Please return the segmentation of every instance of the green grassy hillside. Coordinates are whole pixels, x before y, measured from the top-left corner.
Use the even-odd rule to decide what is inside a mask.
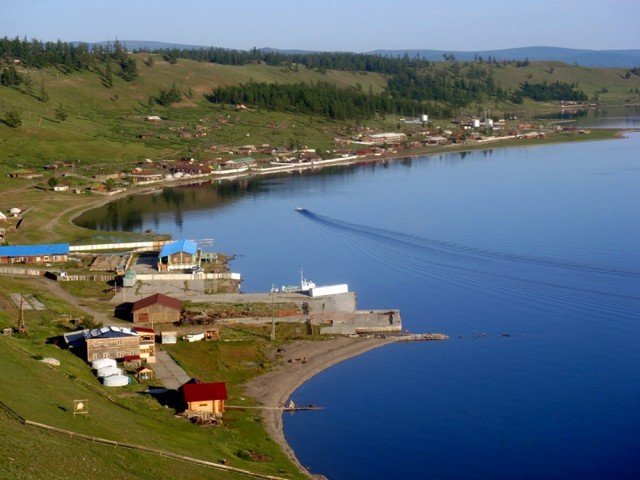
[[[174,408],[167,408],[145,393],[147,385],[135,384],[118,389],[104,388],[90,371],[90,366],[70,352],[45,343],[45,339],[72,327],[64,320],[63,314],[79,315],[77,311],[63,300],[35,289],[36,296],[48,308],[43,312],[25,311],[25,321],[29,330],[27,335],[0,336],[0,369],[3,373],[0,401],[23,418],[79,433],[158,449],[213,462],[226,459],[229,466],[290,478],[300,478],[299,474],[274,441],[267,437],[254,411],[227,411],[224,425],[214,428],[204,428],[174,417]],[[0,408],[0,454],[3,478],[195,478],[236,478],[240,477],[149,455],[101,446],[52,434],[22,425]],[[30,280],[20,280],[3,277],[0,281],[0,329],[16,324],[16,309],[8,298],[10,293],[34,293],[34,286]],[[72,415],[73,399],[88,400],[89,415]],[[259,462],[239,456],[238,452],[248,450],[268,456],[269,461]],[[60,367],[51,367],[39,361],[43,357],[54,357],[61,361]],[[246,345],[232,346],[226,350],[247,349]],[[234,388],[233,403],[242,403]],[[230,382],[236,378],[223,378]],[[42,456],[33,457],[37,451]]]
[[[289,113],[250,110],[236,112],[232,107],[212,104],[203,97],[215,86],[238,84],[250,81],[281,83],[327,81],[343,87],[360,85],[363,91],[382,92],[386,84],[386,76],[374,73],[334,71],[321,72],[296,65],[279,67],[257,64],[234,66],[181,59],[172,65],[155,54],[152,66],[146,65],[149,54],[135,54],[139,73],[135,81],[127,82],[114,74],[112,88],[105,87],[101,75],[87,71],[78,71],[66,74],[54,67],[39,69],[17,69],[31,78],[31,88],[0,87],[0,120],[10,109],[20,112],[23,124],[15,129],[0,121],[0,177],[20,166],[40,166],[56,161],[73,160],[77,162],[81,173],[91,174],[123,168],[145,158],[172,159],[182,156],[193,156],[200,159],[214,158],[220,154],[211,152],[210,145],[270,144],[276,146],[294,143],[315,148],[329,148],[343,125],[325,118]],[[532,62],[527,66],[479,64],[491,73],[495,82],[504,88],[515,90],[523,82],[558,81],[576,83],[590,98],[598,94],[603,102],[620,103],[639,100],[640,76],[632,75],[625,79],[625,69],[596,69],[549,62]],[[170,87],[174,82],[184,95],[182,101],[168,108],[149,102],[149,98]],[[524,106],[490,102],[493,111],[550,108],[551,104],[535,104],[527,100]],[[396,120],[391,117],[363,122],[373,127],[395,128]],[[54,112],[62,104],[69,115],[65,121],[56,120]],[[152,124],[143,119],[148,114],[161,115],[163,122]],[[200,138],[184,138],[183,131],[193,134],[199,128],[207,134]],[[451,62],[442,62],[435,65],[436,70],[453,69]],[[50,99],[45,103],[39,98],[42,84]],[[471,112],[482,109],[482,105],[472,105],[464,110]],[[148,138],[137,138],[144,133]]]

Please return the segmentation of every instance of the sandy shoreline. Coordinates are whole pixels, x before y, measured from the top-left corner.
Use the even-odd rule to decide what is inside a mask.
[[[245,386],[246,394],[256,399],[264,406],[279,406],[287,402],[294,391],[311,378],[329,367],[373,349],[396,342],[396,338],[377,338],[359,339],[342,337],[323,341],[298,341],[283,347],[282,363],[273,370],[250,381]],[[300,463],[293,450],[287,442],[283,432],[282,411],[276,410],[264,410],[262,414],[265,430],[281,447],[286,454],[299,468],[303,473],[312,476],[308,470]],[[287,362],[294,358],[306,358],[306,363]]]

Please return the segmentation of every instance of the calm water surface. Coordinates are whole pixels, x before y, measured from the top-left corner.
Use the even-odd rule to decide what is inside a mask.
[[[640,478],[640,133],[621,140],[495,150],[421,158],[382,165],[342,168],[309,175],[163,190],[160,194],[128,198],[83,216],[82,223],[103,229],[155,230],[192,238],[216,238],[216,249],[241,255],[231,266],[244,274],[243,291],[266,290],[274,284],[295,283],[300,268],[317,283],[347,282],[357,293],[361,308],[399,307],[407,330],[446,332],[450,341],[389,346],[344,362],[318,375],[293,394],[294,401],[326,405],[326,410],[284,417],[285,435],[304,465],[333,479],[434,478],[482,479],[487,478]],[[293,212],[296,204],[310,209],[309,216]]]

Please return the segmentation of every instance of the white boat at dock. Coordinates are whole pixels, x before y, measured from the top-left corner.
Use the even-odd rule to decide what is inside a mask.
[[[283,285],[279,287],[272,286],[271,293],[289,293],[308,292],[317,286],[315,283],[304,278],[303,271],[300,271],[300,285]],[[299,208],[301,207],[297,207],[296,210]]]

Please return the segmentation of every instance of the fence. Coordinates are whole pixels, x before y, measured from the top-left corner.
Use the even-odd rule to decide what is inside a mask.
[[[170,452],[149,447],[111,440],[87,435],[24,419],[23,424],[34,427],[86,441],[108,445],[115,447],[145,452],[164,457],[171,458],[193,464],[203,466],[256,478],[275,480],[287,480],[283,477],[280,477],[257,473],[242,469],[208,461],[194,458]],[[14,414],[13,410],[9,410]]]
[[[198,280],[202,279],[206,280],[223,279],[227,279],[241,281],[241,273],[208,273],[184,274],[180,273],[170,274],[165,274],[161,273],[159,274],[137,274],[135,278],[138,281],[159,281],[163,280],[167,281],[176,280]]]
[[[41,276],[45,274],[45,272],[37,269],[18,268],[6,267],[0,267],[0,274],[11,275],[24,275],[37,276]]]

